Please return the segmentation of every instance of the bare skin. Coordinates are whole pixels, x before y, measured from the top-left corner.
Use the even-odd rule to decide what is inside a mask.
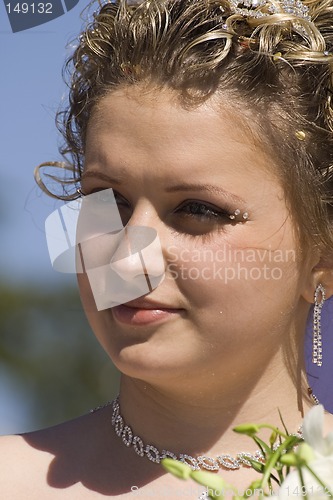
[[[291,432],[296,431],[311,404],[303,394],[299,381],[304,369],[302,335],[316,283],[324,283],[328,297],[332,295],[332,269],[323,266],[318,253],[309,254],[306,260],[300,260],[293,221],[288,210],[282,187],[276,177],[274,162],[246,133],[237,117],[217,109],[213,100],[192,111],[182,109],[169,91],[140,94],[133,88],[116,91],[103,99],[92,115],[88,126],[85,172],[81,186],[87,194],[112,187],[121,197],[121,209],[129,224],[155,228],[160,238],[166,267],[165,280],[146,297],[173,309],[174,313],[160,321],[126,324],[115,317],[112,310],[97,311],[86,275],[79,275],[79,282],[83,305],[96,337],[122,373],[121,388],[121,407],[125,420],[145,442],[178,453],[215,455],[256,450],[249,438],[234,434],[232,430],[236,424],[247,422],[279,424],[278,408]],[[170,498],[197,498],[203,489],[191,483],[184,483],[166,474],[159,466],[139,457],[115,435],[110,422],[111,408],[106,408],[53,428],[17,437],[6,437],[1,439],[0,469],[4,474],[5,499],[88,499],[103,496],[158,498],[168,489]],[[215,263],[203,258],[207,249],[215,253],[221,248],[231,249],[239,255],[255,255],[255,259],[242,261],[243,277],[207,279]],[[224,478],[243,491],[256,476],[253,470],[243,468],[238,471],[220,471]],[[286,368],[284,354],[288,353],[290,335],[299,340],[294,377]],[[273,264],[281,277],[250,274],[253,267],[271,269]],[[233,221],[227,216],[238,209],[249,214],[247,219]],[[239,268],[239,261],[229,258],[220,266],[235,271]],[[333,428],[332,416],[327,415],[326,428]],[[196,269],[198,277],[189,279],[191,267]],[[194,184],[208,184],[214,188],[196,188]],[[286,258],[270,261],[278,252]],[[137,493],[131,492],[133,486],[140,488]],[[217,217],[223,211],[226,215]]]

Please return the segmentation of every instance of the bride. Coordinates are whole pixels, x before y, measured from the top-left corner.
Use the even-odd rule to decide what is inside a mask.
[[[61,116],[66,144],[63,151],[72,155],[73,191],[66,191],[64,198],[97,198],[103,204],[103,191],[112,193],[125,228],[153,228],[158,236],[164,276],[144,294],[110,307],[97,307],[95,291],[87,272],[77,274],[82,301],[93,332],[122,374],[118,400],[70,422],[29,434],[1,438],[1,490],[3,499],[93,499],[104,496],[128,498],[198,498],[202,489],[167,475],[158,462],[162,456],[176,456],[199,468],[220,458],[218,474],[239,487],[240,494],[257,475],[236,457],[241,452],[255,453],[251,440],[232,431],[235,425],[246,422],[268,422],[281,428],[279,410],[289,431],[296,432],[304,416],[314,403],[308,394],[303,355],[305,323],[312,303],[318,318],[323,302],[333,294],[332,235],[332,208],[333,114],[331,105],[333,60],[332,0],[304,2],[276,0],[241,2],[234,0],[159,0],[134,3],[120,0],[101,5],[81,37],[71,61],[72,71],[69,106]],[[321,352],[320,328],[314,323],[313,362],[320,366],[326,355]],[[135,259],[128,259],[126,271],[132,276],[147,275],[147,269]],[[328,430],[333,424],[327,413],[325,425]]]

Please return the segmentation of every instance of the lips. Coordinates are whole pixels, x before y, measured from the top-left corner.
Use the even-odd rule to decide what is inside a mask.
[[[134,300],[126,302],[124,305],[127,307],[139,309],[154,310],[172,309],[173,310],[178,309],[180,308],[176,308],[169,304],[156,301],[146,298],[139,298]]]
[[[152,324],[152,323],[161,322],[173,319],[181,314],[184,309],[171,307],[168,304],[155,301],[145,298],[140,298],[112,308],[113,318],[119,323],[136,326]]]

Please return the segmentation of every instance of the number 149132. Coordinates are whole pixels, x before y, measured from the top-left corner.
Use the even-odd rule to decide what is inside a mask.
[[[52,10],[53,4],[51,3],[45,3],[41,2],[35,3],[28,3],[24,2],[22,3],[18,2],[16,3],[10,3],[6,4],[8,14],[15,14],[13,13],[20,14],[52,14]]]

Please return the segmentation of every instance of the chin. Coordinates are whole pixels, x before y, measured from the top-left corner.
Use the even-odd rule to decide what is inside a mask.
[[[164,345],[160,342],[156,343],[152,341],[123,345],[116,350],[114,344],[108,353],[114,364],[121,373],[129,377],[138,379],[153,383],[167,381],[175,378],[182,377],[194,369],[192,362],[191,367],[186,365],[186,360],[192,359],[188,352],[182,352],[178,349],[176,344],[173,342]]]

